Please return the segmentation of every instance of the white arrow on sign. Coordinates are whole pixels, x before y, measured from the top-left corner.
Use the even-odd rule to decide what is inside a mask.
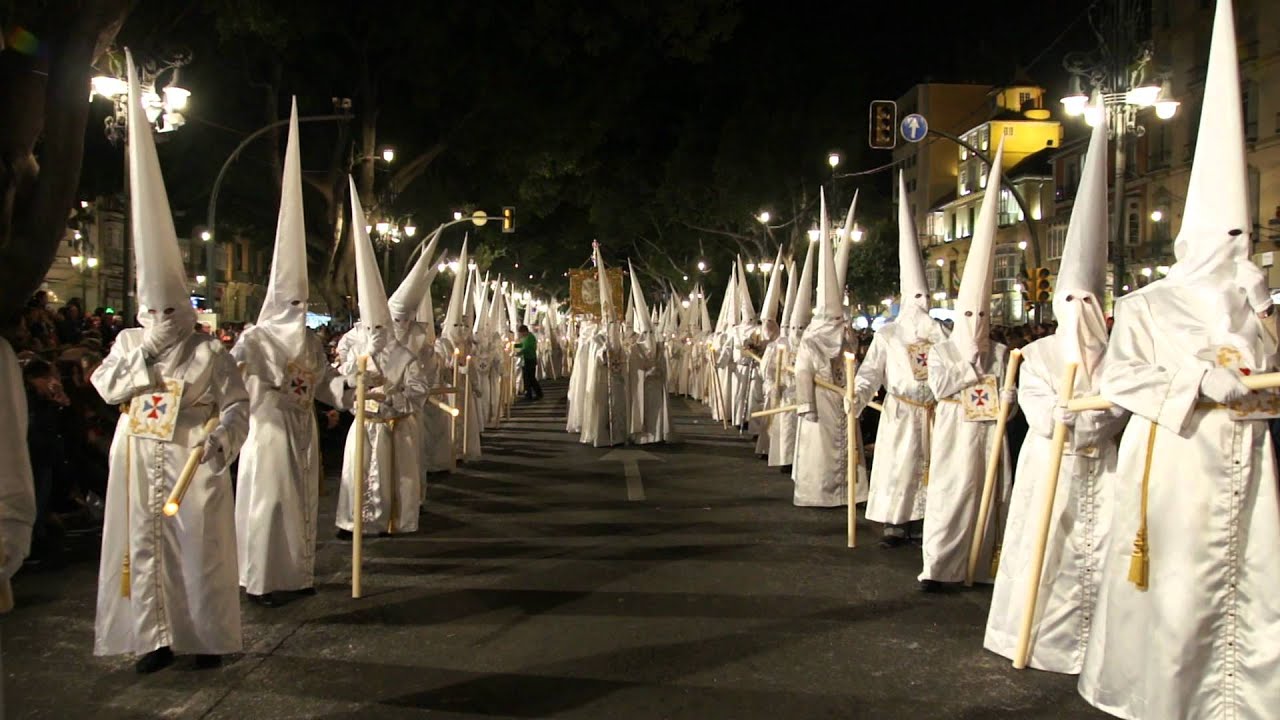
[[[623,463],[627,486],[627,501],[645,501],[645,494],[639,467],[640,461],[664,461],[661,457],[642,450],[632,450],[621,449],[610,451],[600,458],[600,461],[617,461]]]

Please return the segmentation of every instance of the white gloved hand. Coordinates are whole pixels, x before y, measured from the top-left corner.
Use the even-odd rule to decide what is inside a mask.
[[[1060,403],[1052,409],[1051,414],[1055,424],[1062,424],[1068,427],[1072,427],[1076,423],[1078,416],[1077,412],[1069,409],[1065,404]]]
[[[1000,395],[1000,400],[1003,407],[1013,407],[1016,403],[1017,398],[1015,389],[1010,388],[1001,390]]]
[[[1236,262],[1234,280],[1236,285],[1245,292],[1246,298],[1253,310],[1258,313],[1265,313],[1272,305],[1272,301],[1268,286],[1267,277],[1259,267],[1251,261],[1245,260]]]
[[[852,401],[847,397],[842,397],[842,406],[845,413],[848,414],[852,412],[856,407],[856,403]]]
[[[818,414],[815,410],[810,410],[806,412],[799,413],[799,417],[804,420],[810,422],[816,423],[819,421]]]
[[[1216,402],[1225,404],[1240,399],[1248,393],[1248,388],[1242,383],[1240,374],[1235,371],[1222,368],[1215,368],[1210,370],[1205,374],[1200,383],[1200,391],[1203,396]]]
[[[221,474],[228,466],[223,438],[225,432],[222,427],[218,426],[206,436],[203,442],[203,454],[201,462],[206,465],[213,474]]]

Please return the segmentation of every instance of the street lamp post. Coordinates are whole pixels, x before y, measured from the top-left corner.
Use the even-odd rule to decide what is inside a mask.
[[[1063,63],[1072,77],[1071,93],[1061,101],[1068,116],[1083,116],[1090,126],[1095,126],[1105,115],[1110,136],[1114,141],[1114,173],[1112,234],[1113,296],[1118,299],[1129,287],[1125,282],[1127,256],[1125,206],[1127,152],[1130,140],[1145,134],[1146,128],[1139,121],[1139,114],[1150,108],[1159,120],[1172,119],[1180,103],[1173,98],[1167,73],[1160,77],[1153,69],[1153,52],[1149,41],[1139,41],[1137,35],[1143,24],[1144,3],[1140,0],[1109,0],[1095,24],[1099,30],[1100,45],[1095,54],[1069,54]],[[1092,100],[1085,95],[1082,80],[1087,80],[1100,105],[1091,105]]]

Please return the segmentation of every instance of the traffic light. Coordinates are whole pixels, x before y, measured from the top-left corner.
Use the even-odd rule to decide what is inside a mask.
[[[1034,293],[1034,297],[1037,302],[1050,302],[1052,293],[1052,286],[1051,271],[1046,267],[1041,267],[1034,270],[1035,274],[1031,277]]]
[[[512,233],[515,231],[514,212],[514,207],[508,206],[504,206],[502,209],[502,233]]]
[[[870,145],[871,149],[891,150],[896,146],[897,134],[897,106],[895,101],[889,100],[875,100],[870,103]]]

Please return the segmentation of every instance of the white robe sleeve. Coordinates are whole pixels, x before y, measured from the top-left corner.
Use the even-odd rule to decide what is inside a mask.
[[[249,394],[233,356],[219,345],[215,339],[208,342],[211,349],[211,387],[219,412],[219,425],[215,431],[219,436],[228,466],[237,456],[248,432],[249,418]]]
[[[119,405],[128,402],[136,395],[158,383],[159,378],[148,365],[141,347],[126,349],[131,343],[130,338],[123,332],[113,346],[101,365],[95,370],[90,379],[104,401],[111,405]]]
[[[930,351],[927,362],[928,372],[928,384],[935,397],[939,399],[949,398],[976,383],[980,379],[971,365],[957,357],[949,341],[940,345],[935,345]]]
[[[855,381],[856,410],[859,414],[874,397],[884,384],[886,373],[887,351],[886,346],[888,342],[883,331],[875,335],[865,357],[856,374]]]
[[[802,415],[815,410],[815,381],[816,371],[813,354],[807,345],[802,344],[795,361],[797,415]]]
[[[1103,397],[1123,408],[1180,434],[1195,411],[1201,381],[1206,371],[1204,367],[1168,367],[1154,364],[1153,329],[1156,325],[1145,298],[1136,296],[1121,300],[1116,306],[1115,325],[1103,363],[1100,385]]]
[[[33,476],[27,443],[28,423],[28,411],[25,392],[17,358],[9,344],[0,338],[0,384],[6,391],[0,394],[0,456],[5,459],[0,464],[0,540],[3,546],[3,564],[0,568],[0,580],[7,580],[16,573],[29,553],[32,528],[36,512]]]

